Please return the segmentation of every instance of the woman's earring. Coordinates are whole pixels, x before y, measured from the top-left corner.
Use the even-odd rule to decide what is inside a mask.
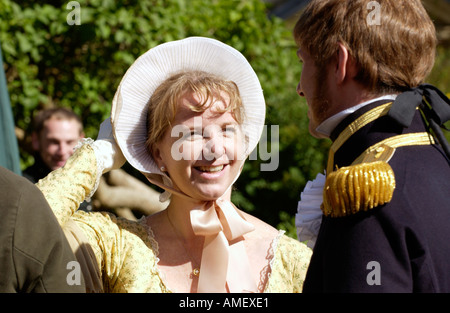
[[[166,167],[165,166],[161,166],[160,168],[161,172],[165,172],[166,171]]]

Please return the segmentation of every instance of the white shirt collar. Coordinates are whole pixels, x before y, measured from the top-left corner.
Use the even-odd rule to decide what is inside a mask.
[[[344,118],[361,108],[367,105],[376,101],[383,100],[395,100],[397,96],[396,94],[390,94],[392,95],[387,95],[372,99],[349,108],[339,112],[336,114],[330,117],[321,123],[316,129],[317,132],[324,135],[328,138],[330,137],[331,133],[338,125]]]

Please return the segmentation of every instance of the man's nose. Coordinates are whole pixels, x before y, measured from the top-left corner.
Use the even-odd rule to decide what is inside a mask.
[[[64,142],[61,143],[59,143],[58,146],[57,153],[62,156],[64,155],[71,154],[72,150],[72,146]]]
[[[299,95],[299,96],[304,97],[304,94],[301,89],[301,86],[300,81],[297,86],[296,90]]]

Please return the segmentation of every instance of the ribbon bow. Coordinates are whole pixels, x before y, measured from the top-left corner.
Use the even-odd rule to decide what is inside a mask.
[[[196,235],[205,236],[205,240],[202,253],[201,267],[198,286],[198,292],[226,292],[227,285],[230,292],[256,291],[256,285],[251,273],[250,264],[245,250],[244,241],[240,240],[229,246],[229,241],[235,240],[247,233],[254,230],[254,226],[243,219],[231,202],[220,200],[208,202],[192,210],[190,214],[192,227]]]
[[[411,89],[399,95],[394,102],[388,114],[391,117],[398,121],[402,126],[407,127],[411,124],[416,108],[421,105],[424,97],[428,102],[430,104],[435,116],[433,117],[439,126],[441,126],[450,119],[450,100],[438,89],[434,86],[429,84],[424,84]]]
[[[444,150],[448,157],[450,158],[450,149],[447,141],[439,127],[444,127],[444,123],[450,120],[450,101],[439,89],[432,85],[428,84],[422,84],[399,95],[396,99],[387,115],[395,120],[404,127],[409,127],[412,121],[416,108],[420,106],[420,107]],[[425,105],[423,98],[428,102],[429,106]]]

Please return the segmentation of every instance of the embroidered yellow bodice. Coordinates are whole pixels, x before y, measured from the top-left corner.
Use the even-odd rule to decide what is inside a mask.
[[[95,155],[91,147],[87,144],[79,148],[63,167],[51,173],[45,178],[37,183],[53,210],[62,228],[74,223],[85,235],[97,261],[100,278],[105,292],[174,292],[165,284],[163,275],[158,271],[158,244],[150,228],[146,224],[144,219],[133,221],[117,217],[111,214],[104,212],[87,213],[82,211],[76,211],[79,205],[95,186],[97,174],[97,167]],[[268,262],[267,271],[269,278],[266,286],[260,286],[260,290],[264,292],[278,292],[282,293],[301,292],[304,280],[311,255],[311,251],[306,245],[286,236],[280,231],[278,236],[274,240],[269,251],[273,256]]]

